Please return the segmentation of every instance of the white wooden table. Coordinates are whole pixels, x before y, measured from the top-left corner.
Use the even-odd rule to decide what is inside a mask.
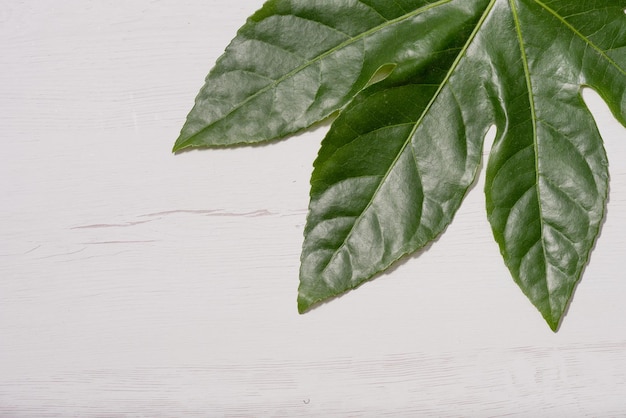
[[[296,295],[299,260],[312,164],[327,126],[268,146],[170,154],[170,150],[208,70],[249,14],[262,5],[260,0],[30,1],[5,1],[0,10],[0,417],[337,417],[498,416],[531,417],[626,416],[626,133],[594,92],[584,93],[604,136],[611,165],[611,195],[601,236],[560,331],[554,334],[514,284],[504,266],[486,220],[481,176],[446,233],[427,251],[410,258],[372,282],[303,316],[296,313]]]

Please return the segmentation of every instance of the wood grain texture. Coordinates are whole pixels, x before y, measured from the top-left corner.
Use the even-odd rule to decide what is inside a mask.
[[[0,197],[0,417],[196,417],[497,416],[626,416],[626,237],[626,133],[594,92],[584,92],[604,137],[610,161],[611,193],[602,233],[560,332],[554,335],[510,279],[486,223],[482,175],[446,233],[427,251],[409,258],[367,285],[301,317],[296,310],[297,277],[312,163],[327,126],[267,146],[170,154],[172,145],[206,73],[248,15],[261,5],[257,0],[185,0],[87,1],[67,0],[63,2],[9,2],[0,9]]]

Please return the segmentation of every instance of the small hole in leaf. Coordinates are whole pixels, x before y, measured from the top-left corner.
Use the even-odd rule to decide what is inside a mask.
[[[388,77],[393,71],[396,67],[396,64],[391,63],[389,64],[385,64],[378,68],[372,76],[368,82],[366,86],[369,86],[376,83],[381,81]]]

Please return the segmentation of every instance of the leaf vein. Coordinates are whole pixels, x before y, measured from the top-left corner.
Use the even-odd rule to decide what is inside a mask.
[[[389,19],[384,16],[376,9],[372,6],[368,4],[361,0],[357,0],[358,3],[362,4],[366,7],[371,10],[385,21],[389,23]]]
[[[560,15],[554,10],[541,1],[539,0],[534,0],[535,2],[555,17],[565,26],[588,45],[590,46],[600,55],[614,67],[623,75],[626,76],[626,70],[622,69],[613,59],[606,54],[606,51],[603,50],[591,41],[588,37],[584,35],[570,24],[564,17]]]
[[[355,134],[355,137],[350,141],[333,150],[333,152],[329,154],[328,159],[334,155],[341,150],[358,140],[361,139],[367,135],[375,133],[382,131],[386,129],[405,126],[410,126],[414,125],[414,122],[408,122],[404,123],[401,123],[384,126],[379,127],[375,129],[370,130],[366,132],[358,132],[349,124],[344,125]]]
[[[263,39],[254,38],[249,40],[252,41],[267,45],[274,48],[278,49],[284,52],[297,58],[302,61],[307,61],[307,58],[295,52],[288,49],[281,45],[273,43]]]

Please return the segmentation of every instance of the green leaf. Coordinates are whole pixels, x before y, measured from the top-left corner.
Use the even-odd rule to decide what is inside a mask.
[[[174,151],[190,147],[210,147],[257,142],[284,137],[323,119],[341,108],[365,86],[380,68],[392,63],[402,62],[406,68],[420,64],[423,58],[445,49],[450,39],[456,37],[456,30],[484,0],[462,7],[454,7],[449,0],[433,2],[422,0],[391,1],[387,0],[329,0],[307,1],[274,0],[268,2],[243,26],[209,74],[203,87],[174,147]],[[428,37],[416,42],[416,33],[429,33]]]
[[[594,122],[580,95],[581,85],[588,84],[601,91],[615,111],[624,106],[624,69],[612,57],[612,47],[625,44],[624,10],[614,2],[603,2],[605,7],[590,8],[584,2],[560,1],[542,3],[537,1],[512,3],[504,22],[513,29],[506,34],[506,44],[517,46],[508,51],[507,62],[518,64],[500,72],[501,84],[509,91],[501,96],[500,134],[494,145],[488,162],[486,188],[488,216],[505,261],[518,285],[542,314],[552,329],[556,330],[588,258],[603,217],[608,183],[607,162],[601,139]],[[614,56],[624,62],[623,52]],[[618,115],[624,116],[623,107]]]
[[[473,179],[480,160],[482,141],[490,125],[491,107],[487,96],[479,84],[467,82],[467,78],[480,74],[481,63],[468,58],[468,50],[485,18],[478,13],[442,53],[429,55],[422,67],[404,73],[400,62],[397,72],[359,94],[337,119],[322,144],[312,177],[311,199],[303,249],[298,302],[299,311],[303,312],[316,303],[355,287],[387,267],[401,256],[412,252],[430,242],[448,225]],[[463,95],[467,96],[464,109],[459,101]],[[468,74],[461,77],[454,76],[457,72]]]
[[[603,218],[608,186],[607,160],[596,125],[580,94],[585,85],[597,90],[621,124],[626,125],[626,0],[447,0],[437,1],[397,0],[339,1],[271,0],[245,24],[209,76],[174,148],[217,146],[256,142],[283,137],[341,110],[321,146],[311,181],[311,197],[301,260],[298,308],[301,313],[318,303],[361,285],[402,257],[432,242],[450,223],[479,168],[483,139],[490,127],[496,125],[497,133],[487,164],[486,193],[488,217],[505,262],[518,286],[556,331],[587,262]],[[382,80],[371,80],[381,68],[391,69]]]

